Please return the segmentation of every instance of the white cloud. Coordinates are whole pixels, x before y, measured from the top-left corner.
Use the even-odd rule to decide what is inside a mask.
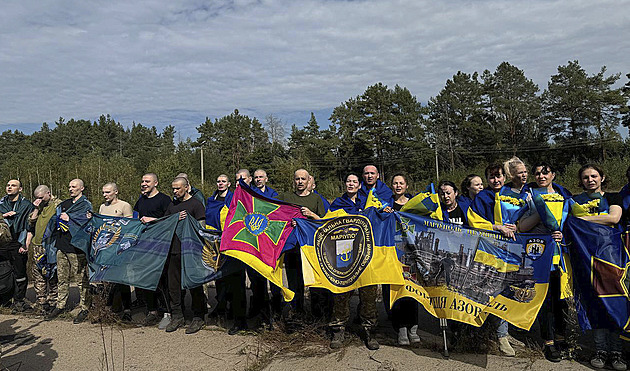
[[[630,30],[627,1],[466,1],[444,2],[408,0],[388,1],[335,1],[315,0],[293,1],[183,1],[38,2],[29,0],[4,3],[0,23],[0,124],[53,122],[57,117],[95,118],[102,113],[111,113],[118,121],[157,124],[174,122],[185,135],[194,135],[198,118],[222,116],[236,108],[259,116],[271,113],[293,120],[296,112],[303,112],[302,125],[308,120],[308,111],[326,112],[376,82],[406,86],[423,102],[438,93],[447,79],[459,70],[469,72],[493,69],[504,60],[517,65],[543,89],[558,66],[576,58],[589,73],[597,72],[603,64],[612,72],[628,73],[627,52],[630,48],[627,35]],[[317,117],[323,127],[328,117]]]

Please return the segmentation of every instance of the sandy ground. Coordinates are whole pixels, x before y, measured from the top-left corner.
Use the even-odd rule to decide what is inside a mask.
[[[231,336],[222,327],[210,326],[196,334],[188,335],[181,329],[173,333],[166,333],[155,328],[125,327],[85,323],[77,325],[72,324],[70,316],[47,322],[41,317],[0,314],[0,343],[2,350],[0,370],[24,371],[31,370],[240,370],[470,370],[478,369],[555,370],[570,370],[589,369],[585,365],[571,361],[551,363],[543,359],[541,354],[526,348],[516,348],[517,358],[508,358],[497,355],[451,353],[447,360],[436,350],[441,349],[442,339],[435,319],[421,316],[422,329],[428,332],[419,331],[423,343],[414,347],[395,347],[395,336],[381,308],[378,336],[381,347],[378,351],[368,351],[355,336],[341,350],[333,351],[327,348],[327,340],[289,346],[282,335],[272,332],[262,336],[253,333]],[[140,321],[144,315],[140,312],[134,314],[134,319]]]
[[[0,364],[4,369],[25,371],[36,370],[244,370],[259,369],[264,363],[265,352],[270,350],[254,334],[230,336],[223,330],[208,328],[194,335],[186,335],[183,330],[167,334],[155,328],[133,328],[123,329],[86,323],[74,326],[69,320],[58,320],[47,322],[37,318],[28,318],[9,315],[0,315],[0,333],[2,337],[2,354]],[[327,351],[326,355],[305,357],[299,352],[274,357],[263,369],[268,370],[430,370],[434,369],[447,370],[477,369],[560,370],[588,369],[577,362],[564,361],[554,364],[541,359],[519,358],[508,358],[492,355],[454,354],[447,360],[438,353],[425,348],[403,348],[385,345],[376,351],[370,351],[356,341],[339,351]]]

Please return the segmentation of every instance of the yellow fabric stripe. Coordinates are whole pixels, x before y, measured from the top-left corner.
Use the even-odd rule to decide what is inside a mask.
[[[472,207],[470,207],[467,213],[467,217],[469,225],[470,226],[474,228],[488,230],[492,231],[493,229],[493,224],[487,220],[486,220],[474,211]]]
[[[251,267],[281,289],[284,300],[288,302],[292,300],[295,294],[293,292],[283,285],[283,274],[282,270],[283,262],[282,256],[275,269],[265,264],[258,258],[246,252],[235,250],[227,250],[221,252],[224,254],[233,257],[243,262]]]
[[[365,286],[377,284],[385,284],[400,285],[404,284],[402,272],[402,266],[397,257],[395,247],[375,246],[372,258],[369,264],[353,284],[346,287],[339,287],[332,284],[325,276],[319,264],[315,250],[313,246],[306,245],[301,247],[302,257],[302,265],[304,281],[305,286],[326,288],[334,293],[344,293]]]
[[[494,255],[478,249],[475,255],[474,261],[486,265],[490,266],[495,267],[497,271],[505,273],[518,271],[521,268],[517,265],[508,263],[499,258]]]

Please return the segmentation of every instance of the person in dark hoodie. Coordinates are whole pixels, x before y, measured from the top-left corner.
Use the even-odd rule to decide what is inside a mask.
[[[542,220],[548,217],[562,218],[562,207],[571,197],[571,193],[563,187],[554,182],[556,175],[555,171],[551,165],[545,162],[541,162],[534,167],[535,182],[530,183],[526,186],[532,191],[534,196],[529,201],[531,214],[519,221],[518,228],[519,232],[542,234],[551,234],[555,241],[560,243],[563,237],[561,230],[552,230],[549,224]],[[562,252],[558,243],[554,258],[554,263],[552,267],[547,295],[540,310],[538,319],[540,323],[541,335],[544,341],[544,347],[543,351],[546,359],[552,362],[559,362],[562,358],[561,353],[562,347],[567,344],[564,339],[566,323],[565,313],[567,313],[568,307],[566,301],[562,299],[562,276],[566,274],[561,263]],[[560,210],[560,215],[555,216],[548,210]],[[542,207],[543,202],[547,207]]]

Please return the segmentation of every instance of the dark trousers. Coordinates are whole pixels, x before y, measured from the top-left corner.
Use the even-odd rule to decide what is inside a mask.
[[[397,300],[391,308],[391,310],[389,309],[390,297],[391,293],[390,289],[390,285],[382,285],[383,297],[384,304],[386,309],[391,315],[392,326],[397,331],[403,327],[409,328],[415,325],[418,325],[418,319],[419,311],[418,307],[419,303],[415,300],[411,298],[402,298]]]
[[[28,254],[20,254],[17,249],[11,251],[11,259],[15,277],[16,289],[14,295],[14,301],[23,301],[25,298],[28,282],[27,272],[27,268]]]
[[[296,312],[303,313],[304,311],[304,283],[302,274],[301,257],[299,247],[285,252],[285,266],[289,289],[295,293],[293,300],[290,303],[293,308]]]
[[[153,312],[158,310],[159,301],[164,305],[167,312],[170,312],[170,305],[168,296],[168,289],[167,276],[168,264],[165,264],[156,290],[155,291],[138,288],[136,288],[136,294],[144,299],[148,312]]]
[[[541,335],[542,339],[546,341],[554,340],[557,335],[563,337],[565,333],[566,323],[565,317],[568,310],[568,306],[565,300],[560,299],[561,295],[560,272],[559,270],[555,270],[550,273],[549,287],[546,298],[541,307],[538,318],[540,323]]]
[[[112,283],[109,292],[107,300],[107,305],[112,306],[116,296],[120,295],[123,310],[130,310],[131,306],[131,293],[130,286],[122,284],[116,283]]]
[[[231,257],[226,258],[235,260],[232,263],[239,267],[236,272],[225,276],[221,279],[220,287],[217,287],[218,293],[218,298],[224,297],[226,301],[230,303],[230,310],[233,316],[236,321],[246,321],[246,307],[247,303],[245,283],[246,273],[245,264]],[[220,310],[218,306],[216,310]]]
[[[179,318],[183,317],[183,300],[184,296],[181,286],[181,254],[176,254],[170,253],[167,259],[168,289],[170,301],[170,308],[173,318]],[[192,298],[192,308],[194,316],[197,317],[204,318],[207,311],[206,298],[203,289],[203,284],[189,290]]]
[[[254,269],[248,266],[246,269],[247,275],[249,278],[251,286],[250,286],[252,294],[250,298],[249,313],[249,317],[253,317],[261,313],[264,318],[269,318],[270,314],[270,305],[267,284],[268,280]]]

